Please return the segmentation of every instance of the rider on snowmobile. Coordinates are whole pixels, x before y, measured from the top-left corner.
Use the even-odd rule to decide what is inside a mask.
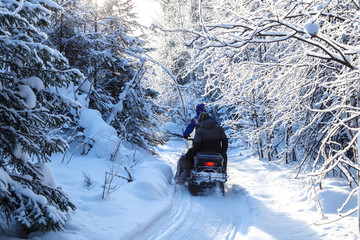
[[[227,162],[227,158],[228,140],[225,133],[224,129],[220,126],[215,123],[210,117],[210,115],[206,112],[202,112],[199,117],[200,126],[196,131],[193,143],[193,149],[192,154],[193,154],[191,159],[193,164],[194,156],[199,152],[216,152],[222,154],[224,161],[224,173],[226,172]]]
[[[178,169],[179,172],[176,174],[180,179],[184,179],[188,178],[191,170],[194,163],[194,158],[197,152],[205,151],[208,152],[217,152],[223,155],[224,161],[223,170],[226,174],[227,160],[227,156],[226,152],[228,147],[228,140],[222,127],[216,124],[211,118],[208,112],[202,112],[199,116],[199,126],[195,133],[195,137],[193,143],[193,148],[190,148],[186,154],[181,157],[178,164],[180,165]]]

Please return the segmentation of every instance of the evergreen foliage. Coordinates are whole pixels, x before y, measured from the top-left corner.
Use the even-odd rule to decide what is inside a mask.
[[[82,76],[79,71],[69,69],[66,59],[57,51],[43,44],[48,36],[42,30],[49,26],[49,15],[51,11],[58,11],[59,7],[53,1],[29,1],[3,0],[0,8],[0,31],[2,36],[0,40],[0,153],[0,204],[1,212],[0,216],[9,222],[16,221],[26,233],[37,230],[46,231],[63,229],[66,219],[65,212],[75,208],[64,192],[54,186],[49,186],[43,183],[43,174],[32,161],[48,162],[51,154],[64,151],[67,147],[67,143],[56,133],[61,126],[69,120],[66,116],[54,113],[55,108],[66,108],[73,104],[51,89],[64,86]]]
[[[87,95],[87,107],[98,110],[102,115],[103,119],[116,128],[118,133],[121,138],[147,149],[149,148],[148,144],[153,145],[163,142],[162,136],[158,134],[158,127],[153,118],[157,116],[159,112],[152,99],[143,94],[146,90],[142,85],[142,78],[147,70],[145,53],[149,52],[144,46],[144,40],[135,36],[135,31],[142,28],[135,20],[135,15],[133,11],[133,4],[131,0],[118,1],[108,0],[100,6],[87,2],[65,2],[64,10],[58,19],[54,19],[54,30],[51,34],[51,42],[57,49],[61,49],[69,60],[70,66],[78,68],[85,74],[84,81],[77,87],[76,94]]]

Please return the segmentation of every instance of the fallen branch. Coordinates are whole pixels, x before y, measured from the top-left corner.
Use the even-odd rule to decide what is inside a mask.
[[[319,226],[332,223],[340,220],[344,218],[353,214],[354,213],[358,210],[357,207],[353,209],[346,213],[346,214],[339,216],[339,218],[326,222],[322,223],[314,223],[314,225]]]

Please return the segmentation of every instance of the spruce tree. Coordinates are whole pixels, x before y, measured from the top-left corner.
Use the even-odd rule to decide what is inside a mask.
[[[0,117],[0,217],[5,219],[7,223],[14,222],[18,223],[25,233],[39,230],[44,231],[59,230],[63,229],[66,219],[65,213],[75,208],[65,193],[55,186],[48,185],[44,179],[44,175],[36,162],[48,162],[52,153],[63,152],[69,146],[58,134],[58,130],[69,121],[68,117],[57,113],[66,110],[74,104],[55,91],[56,88],[66,86],[81,76],[79,71],[69,69],[66,58],[59,52],[44,44],[48,36],[43,31],[49,24],[49,14],[60,9],[53,1],[32,0],[32,1],[3,0],[0,9]]]
[[[144,88],[142,84],[142,79],[147,69],[145,53],[149,52],[144,46],[144,39],[135,35],[135,31],[141,27],[136,21],[136,17],[133,11],[133,4],[131,0],[108,0],[101,6],[92,5],[91,1],[84,1],[80,3],[69,4],[70,2],[64,2],[62,18],[54,19],[54,30],[51,34],[50,41],[58,49],[62,51],[69,60],[70,66],[78,68],[85,73],[85,81],[83,85],[89,88],[79,87],[78,94],[87,94],[88,108],[95,109],[101,113],[104,120],[117,129],[119,136],[148,150],[148,144],[153,145],[164,142],[158,132],[157,124],[155,120],[160,110],[155,105],[147,93],[151,92]]]

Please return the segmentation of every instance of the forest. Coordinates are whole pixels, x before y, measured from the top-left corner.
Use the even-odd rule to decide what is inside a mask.
[[[359,188],[360,82],[359,60],[360,2],[356,0],[267,1],[257,0],[159,0],[162,12],[150,27],[139,25],[132,0],[106,0],[101,4],[92,0],[0,0],[0,163],[0,216],[4,223],[17,222],[25,233],[63,230],[66,220],[65,213],[76,208],[63,190],[45,183],[41,171],[43,164],[49,162],[53,154],[66,152],[71,144],[77,144],[85,156],[97,140],[87,135],[80,123],[81,111],[85,109],[96,110],[104,121],[115,129],[119,139],[136,145],[148,152],[154,153],[153,147],[166,143],[169,135],[159,129],[164,122],[172,122],[183,128],[189,120],[197,103],[204,102],[213,116],[217,118],[225,129],[231,143],[239,140],[255,152],[258,159],[265,162],[279,161],[283,164],[295,164],[298,173],[305,173],[315,188],[322,189],[322,181],[328,177],[345,178],[352,192],[343,205],[356,196]],[[345,216],[357,212],[356,208],[338,215]]]

